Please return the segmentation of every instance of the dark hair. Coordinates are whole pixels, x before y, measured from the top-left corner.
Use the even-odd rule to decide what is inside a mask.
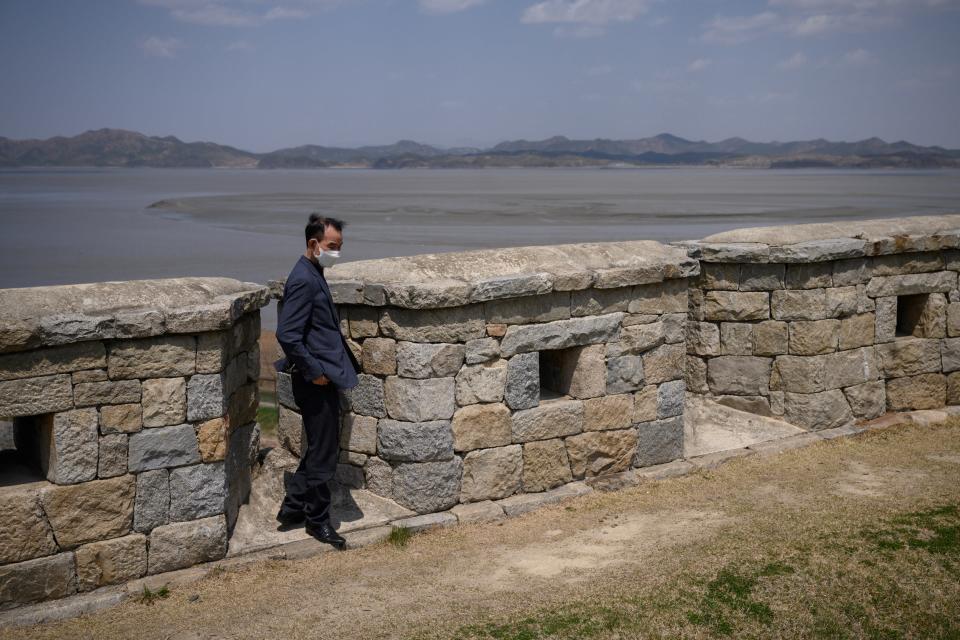
[[[306,242],[318,236],[322,236],[328,226],[333,227],[336,231],[341,232],[346,223],[338,219],[324,216],[318,213],[312,213],[309,218],[308,222],[305,229],[305,236]]]

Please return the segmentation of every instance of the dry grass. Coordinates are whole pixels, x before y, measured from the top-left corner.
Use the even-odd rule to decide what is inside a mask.
[[[417,534],[402,548],[388,543],[298,562],[272,561],[211,577],[147,606],[133,601],[88,617],[0,634],[12,638],[394,638],[674,638],[960,638],[960,422],[930,427],[905,426],[825,443],[772,458],[737,460],[717,470],[608,494],[595,494],[513,520]]]

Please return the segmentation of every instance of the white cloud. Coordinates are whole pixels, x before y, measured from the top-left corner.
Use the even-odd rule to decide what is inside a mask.
[[[787,70],[795,70],[804,67],[809,61],[806,55],[802,52],[797,52],[790,57],[782,61],[777,65],[780,69]]]
[[[844,66],[853,67],[861,67],[871,64],[875,60],[874,55],[865,49],[861,48],[849,51],[844,54],[841,60],[841,64]]]
[[[481,4],[486,0],[417,0],[422,11],[433,14],[443,14],[459,12]]]
[[[601,36],[606,32],[603,26],[588,24],[567,26],[562,25],[555,28],[553,32],[554,36],[561,38],[574,38],[581,39]]]
[[[649,11],[653,0],[546,0],[530,6],[523,13],[521,21],[525,23],[549,23],[554,22],[602,25],[614,22],[626,22],[634,20]]]
[[[180,39],[172,37],[168,38],[164,38],[156,36],[152,36],[147,38],[140,43],[140,48],[149,56],[168,58],[174,58],[179,50],[183,48],[184,44]]]
[[[701,58],[694,60],[688,64],[687,69],[688,72],[699,72],[704,70],[712,64],[712,60],[704,58]]]
[[[754,15],[730,17],[716,17],[706,25],[702,38],[706,42],[716,44],[738,44],[753,39],[775,27],[780,24],[780,17],[776,12],[765,11]]]
[[[336,6],[349,0],[161,0],[138,0],[142,4],[166,9],[174,19],[182,22],[207,26],[236,27],[250,27],[277,20],[295,20],[307,18],[322,10]]]

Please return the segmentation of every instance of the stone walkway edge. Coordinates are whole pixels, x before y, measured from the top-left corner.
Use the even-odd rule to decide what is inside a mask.
[[[388,524],[344,533],[349,551],[385,541],[394,527],[405,527],[413,533],[456,524],[488,522],[521,515],[569,499],[600,491],[614,491],[647,482],[679,477],[702,470],[714,469],[731,460],[751,456],[768,457],[821,442],[904,424],[927,426],[943,422],[952,416],[960,415],[960,406],[886,414],[870,421],[849,424],[831,429],[807,432],[784,438],[678,460],[663,464],[571,482],[544,492],[519,494],[495,501],[460,504],[446,511],[414,516],[395,520]],[[164,587],[169,589],[188,585],[216,572],[233,570],[264,560],[299,560],[334,551],[331,546],[307,538],[179,570],[143,577],[125,584],[103,587],[91,592],[19,607],[0,613],[0,628],[12,628],[59,621],[102,610],[119,604],[129,598],[142,595],[145,589],[154,592]]]

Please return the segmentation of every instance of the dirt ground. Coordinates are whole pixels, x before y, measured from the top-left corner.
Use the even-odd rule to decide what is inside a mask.
[[[240,570],[218,573],[151,603],[134,601],[82,618],[25,629],[0,631],[1,638],[141,638],[186,640],[216,638],[505,638],[788,637],[859,638],[960,637],[960,419],[934,426],[906,425],[827,442],[773,457],[740,459],[714,470],[610,493],[594,493],[522,517],[489,524],[461,526],[414,535],[404,547],[387,543],[298,561],[264,561]]]

